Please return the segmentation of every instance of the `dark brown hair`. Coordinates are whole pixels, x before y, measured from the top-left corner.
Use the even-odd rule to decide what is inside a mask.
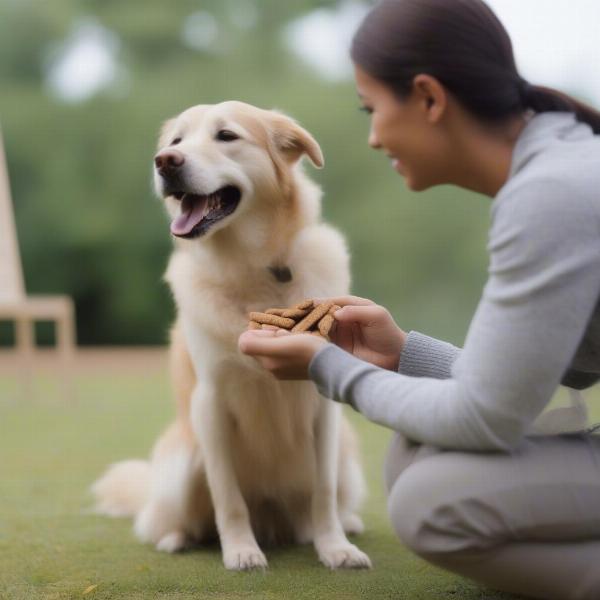
[[[575,113],[577,120],[590,124],[595,133],[600,133],[600,112],[561,92],[547,87],[531,85],[519,75],[515,62],[511,40],[507,32],[490,7],[481,0],[382,0],[365,17],[352,41],[351,56],[353,61],[373,77],[387,84],[401,99],[410,94],[414,77],[422,73],[431,75],[440,81],[466,109],[482,120],[489,122],[499,122],[530,109],[537,112],[564,111]]]

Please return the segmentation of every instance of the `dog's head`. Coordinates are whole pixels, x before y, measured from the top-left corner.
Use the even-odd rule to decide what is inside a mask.
[[[176,237],[190,239],[211,235],[218,230],[233,224],[242,213],[251,210],[269,209],[268,202],[285,201],[281,192],[289,188],[289,179],[293,167],[305,153],[317,167],[323,166],[323,157],[319,146],[312,136],[289,117],[275,111],[264,110],[239,102],[226,102],[216,105],[202,105],[193,107],[165,123],[160,136],[159,149],[154,159],[154,180],[157,193],[164,198],[171,218],[171,231]]]

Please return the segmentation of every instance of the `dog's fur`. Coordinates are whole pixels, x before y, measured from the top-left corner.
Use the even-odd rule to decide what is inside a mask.
[[[320,189],[301,172],[300,159],[305,153],[317,167],[323,164],[321,150],[311,135],[285,115],[237,102],[226,103],[193,107],[165,124],[159,142],[159,154],[176,150],[186,161],[177,174],[186,191],[206,195],[226,185],[234,185],[242,192],[238,208],[199,237],[177,240],[166,274],[178,308],[178,319],[172,331],[170,362],[178,408],[176,420],[156,442],[150,461],[127,461],[113,465],[93,487],[99,511],[115,516],[134,515],[137,537],[166,551],[176,551],[191,543],[219,536],[227,569],[266,567],[267,561],[256,540],[271,543],[313,541],[321,561],[330,568],[371,566],[367,556],[347,540],[346,533],[358,533],[364,528],[357,512],[365,491],[354,434],[341,415],[338,404],[320,397],[312,381],[279,381],[252,358],[239,353],[236,340],[246,327],[248,312],[275,306],[288,306],[307,297],[331,297],[349,293],[349,260],[344,240],[336,230],[320,222]],[[154,183],[173,219],[183,210],[157,170]],[[288,266],[293,276],[290,282],[279,282],[268,268]],[[224,129],[240,137],[226,142],[215,137]]]

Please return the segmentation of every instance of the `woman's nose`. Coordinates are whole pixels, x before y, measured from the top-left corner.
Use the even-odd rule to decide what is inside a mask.
[[[368,140],[368,142],[369,146],[374,149],[380,149],[381,145],[379,141],[372,128],[371,129],[369,133]]]

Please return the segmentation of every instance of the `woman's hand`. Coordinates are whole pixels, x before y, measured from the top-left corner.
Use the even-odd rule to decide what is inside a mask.
[[[401,352],[405,343],[406,333],[398,327],[388,310],[370,300],[354,296],[344,296],[337,298],[315,299],[315,303],[330,301],[342,307],[335,313],[336,325],[330,334],[331,340],[343,349],[360,359],[382,368],[397,371],[399,364]]]
[[[335,324],[330,333],[331,340],[343,349],[360,359],[382,368],[397,371],[406,335],[396,324],[388,311],[370,300],[354,296],[346,296],[337,298],[315,299],[315,303],[330,301],[342,307],[335,314]],[[319,337],[308,334],[295,334],[285,330],[275,329],[248,330],[240,335],[238,345],[241,352],[254,356],[263,367],[280,379],[308,379],[308,365],[316,353],[327,341]]]
[[[318,350],[328,342],[324,339],[310,334],[293,334],[286,330],[280,329],[265,329],[261,330],[250,330],[242,333],[238,340],[238,346],[241,352],[254,356],[263,367],[269,371],[279,379],[308,379],[308,367],[311,360]]]

